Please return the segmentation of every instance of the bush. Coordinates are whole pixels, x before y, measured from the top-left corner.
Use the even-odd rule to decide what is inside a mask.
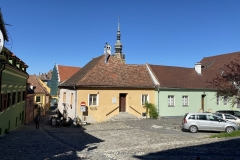
[[[146,102],[144,107],[146,108],[146,114],[149,115],[150,119],[151,118],[157,119],[158,118],[158,114],[156,106],[154,104]]]

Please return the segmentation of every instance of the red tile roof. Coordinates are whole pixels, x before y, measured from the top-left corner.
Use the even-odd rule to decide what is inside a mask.
[[[60,82],[64,82],[66,80],[82,68],[78,67],[68,66],[58,65],[58,69],[60,78]]]
[[[211,80],[216,77],[216,75],[221,73],[223,68],[225,64],[229,64],[232,61],[240,60],[240,52],[235,52],[233,53],[225,54],[208,57],[204,57],[200,62],[202,66],[201,73],[201,75],[198,75],[194,68],[187,68],[179,67],[167,66],[153,65],[149,65],[151,70],[152,70],[163,88],[176,88],[197,89],[208,89],[212,88],[209,83],[206,82]]]
[[[214,79],[212,78],[216,77],[216,74],[221,74],[222,70],[224,69],[225,65],[230,63],[232,61],[239,61],[240,59],[240,52],[234,52],[232,53],[224,54],[208,57],[204,57],[200,62],[202,65],[202,74],[209,80]]]
[[[52,76],[52,70],[51,70],[47,73],[43,73],[38,76],[42,81],[49,80],[51,80]]]
[[[34,93],[45,94],[49,94],[49,93],[45,87],[40,83],[40,79],[35,75],[29,75],[28,81],[27,82],[31,85],[36,87],[34,91]]]
[[[119,59],[112,56],[109,57],[107,63],[105,63],[105,55],[103,55],[93,59],[80,70],[65,82],[59,86],[72,86],[76,84],[77,86],[98,87],[119,87],[140,88],[154,88],[154,84],[151,78],[145,65],[131,65],[125,64]]]
[[[149,65],[151,70],[153,71],[159,82],[161,87],[164,88],[178,88],[195,89],[199,89],[206,88],[206,83],[205,85],[206,79],[203,75],[200,75],[196,72],[194,68],[189,68],[177,67],[169,66],[153,65]]]

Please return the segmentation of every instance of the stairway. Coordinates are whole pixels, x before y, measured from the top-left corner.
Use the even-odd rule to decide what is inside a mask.
[[[122,121],[135,120],[139,120],[141,119],[133,115],[126,112],[119,112],[119,114],[109,118],[107,121],[108,122]]]

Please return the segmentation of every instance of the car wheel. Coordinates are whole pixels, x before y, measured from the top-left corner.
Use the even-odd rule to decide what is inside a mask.
[[[193,125],[191,127],[190,125],[189,131],[192,133],[196,133],[198,130],[197,126]]]
[[[235,129],[232,127],[227,127],[225,131],[228,133],[232,133]]]

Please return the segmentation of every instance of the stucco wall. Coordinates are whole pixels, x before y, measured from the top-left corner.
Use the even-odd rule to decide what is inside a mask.
[[[60,93],[59,97],[60,96],[58,104],[58,108],[61,113],[63,113],[64,106],[63,103],[64,103],[66,104],[67,114],[68,112],[67,117],[71,117],[73,120],[76,116],[75,115],[75,107],[77,103],[76,102],[76,95],[75,97],[76,90],[72,89],[60,89]],[[63,93],[66,92],[66,101],[67,102],[63,102]],[[73,94],[72,97],[73,95],[72,99],[73,97],[72,101],[72,105],[71,102],[71,94]]]
[[[126,112],[127,112],[134,115],[138,117],[142,117],[142,113],[145,112],[145,108],[141,104],[141,98],[142,94],[148,94],[149,96],[149,102],[154,104],[155,100],[155,91],[153,90],[134,90],[106,89],[102,89],[94,88],[92,89],[85,89],[77,90],[77,101],[75,101],[75,91],[76,90],[60,89],[59,107],[58,105],[58,107],[61,113],[62,113],[63,109],[64,108],[62,104],[63,102],[63,92],[66,92],[66,103],[70,105],[70,96],[72,92],[73,94],[73,104],[71,109],[70,110],[68,106],[68,116],[70,117],[74,117],[75,119],[75,106],[76,106],[76,114],[80,119],[84,119],[89,123],[101,122],[106,120],[118,114],[119,112],[119,99],[120,94],[126,94]],[[97,94],[98,98],[98,101],[96,106],[89,106],[89,94]],[[85,102],[88,108],[88,112],[87,116],[83,116],[82,112],[80,109],[81,105],[80,107],[81,102]],[[114,103],[113,99],[116,99],[116,103]],[[134,108],[135,110],[131,109]],[[77,106],[75,103],[76,102]]]
[[[24,92],[22,91],[26,91],[26,84],[27,74],[21,73],[16,70],[13,69],[6,66],[2,73],[2,84],[1,93],[3,94],[16,92],[16,97],[15,104],[4,110],[0,113],[0,129],[1,131],[0,136],[3,135],[6,129],[10,131],[15,129],[23,125],[25,120],[25,101],[22,101],[22,95],[21,96],[21,100],[18,104],[17,99],[17,92],[21,91],[22,94]]]
[[[216,100],[216,96],[215,98],[216,93],[211,91],[183,90],[160,90],[159,93],[156,90],[156,97],[155,102],[158,109],[161,117],[182,116],[186,113],[189,112],[198,112],[200,108],[201,110],[202,100],[202,95],[205,94],[204,101],[204,111],[208,111],[215,112],[218,110],[224,110],[231,109],[230,107],[230,103],[227,105],[223,105],[223,100],[220,100],[220,105],[217,105]],[[175,99],[175,103],[174,107],[169,107],[168,104],[168,95],[174,95]],[[182,103],[182,96],[186,94],[189,98],[189,105],[187,106],[183,106]],[[235,107],[234,110],[240,110]]]

